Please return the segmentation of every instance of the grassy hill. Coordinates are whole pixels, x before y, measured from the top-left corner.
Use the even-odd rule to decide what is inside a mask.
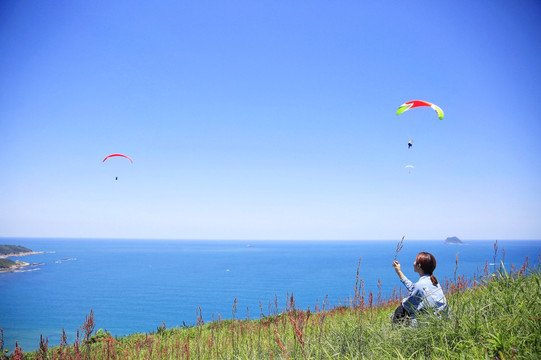
[[[514,268],[509,273],[502,267],[490,274],[486,269],[483,277],[467,281],[460,277],[444,283],[450,308],[450,314],[442,319],[428,317],[421,319],[418,327],[392,326],[388,320],[398,302],[397,296],[383,300],[380,294],[364,294],[361,281],[356,296],[345,306],[301,311],[296,308],[293,296],[285,310],[256,320],[218,320],[204,324],[200,315],[197,326],[166,329],[165,324],[160,325],[154,333],[136,334],[116,339],[103,330],[96,331],[92,309],[80,329],[81,336],[70,346],[64,336],[61,346],[49,349],[47,340],[41,339],[39,351],[24,355],[24,358],[40,359],[287,359],[541,359],[541,274],[539,269],[528,269],[526,262],[521,269]],[[11,357],[23,359],[22,349],[16,348]],[[232,314],[237,313],[234,305]]]
[[[4,255],[13,254],[24,253],[31,252],[33,251],[29,249],[22,246],[16,245],[0,245],[0,255]]]
[[[11,267],[12,266],[16,264],[15,262],[9,259],[0,259],[0,269],[6,269]]]

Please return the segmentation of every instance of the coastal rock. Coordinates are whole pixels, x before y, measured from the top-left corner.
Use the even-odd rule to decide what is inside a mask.
[[[14,262],[12,260],[11,263],[6,264],[5,263],[3,267],[0,267],[0,272],[13,272],[22,268],[29,266],[32,264],[18,260]]]
[[[447,244],[455,244],[460,245],[465,244],[457,237],[447,237],[444,243]]]
[[[37,252],[19,245],[0,245],[0,273],[11,272],[18,272],[38,270],[38,268],[35,267],[44,263],[29,263],[17,260],[15,262],[7,257],[18,257],[38,254],[42,254],[45,252],[41,251]],[[21,269],[27,267],[32,267],[35,269],[29,270],[25,270]]]

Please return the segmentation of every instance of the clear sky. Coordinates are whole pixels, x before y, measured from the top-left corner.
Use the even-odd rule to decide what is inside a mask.
[[[541,21],[540,1],[443,1],[51,1],[9,0],[0,2],[0,236],[208,239],[401,239],[444,239],[450,235],[465,239],[541,239]],[[446,112],[442,122],[430,108],[411,109],[397,117],[396,111],[403,102],[418,99],[434,102]],[[109,153],[126,153],[134,162],[119,158],[101,162]]]

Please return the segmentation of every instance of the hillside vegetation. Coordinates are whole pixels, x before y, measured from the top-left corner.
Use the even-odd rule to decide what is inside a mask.
[[[418,327],[392,326],[389,318],[398,302],[397,296],[384,300],[381,295],[370,292],[365,297],[362,280],[357,280],[355,296],[347,306],[301,310],[296,308],[293,295],[286,309],[275,311],[269,316],[262,315],[256,320],[236,319],[236,302],[232,310],[233,319],[203,323],[201,312],[196,326],[167,329],[164,323],[151,334],[136,334],[116,339],[102,329],[96,331],[92,309],[81,327],[80,335],[71,346],[64,335],[60,346],[49,348],[47,339],[41,339],[39,351],[25,354],[18,346],[10,357],[13,359],[262,359],[541,359],[541,274],[538,268],[527,268],[527,261],[521,269],[513,268],[509,272],[501,266],[490,274],[486,265],[484,276],[467,281],[459,276],[444,282],[450,308],[450,314],[442,319],[427,316],[420,319]]]
[[[4,259],[0,258],[0,269],[5,269],[10,268],[16,264],[15,262],[9,259]]]
[[[33,251],[25,247],[17,245],[0,245],[0,255],[4,255],[15,254],[31,252]]]

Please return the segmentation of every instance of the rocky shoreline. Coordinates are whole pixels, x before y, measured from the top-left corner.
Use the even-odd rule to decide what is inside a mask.
[[[33,252],[23,252],[19,253],[1,254],[0,256],[0,260],[1,258],[14,257],[18,257],[23,256],[40,254],[44,254],[46,252],[42,251],[37,252],[31,251]]]
[[[31,264],[26,262],[18,261],[19,260],[15,261],[15,264],[10,267],[6,268],[0,268],[0,273],[10,272],[14,272],[21,269],[22,268],[33,265],[39,265],[37,264]]]
[[[44,263],[30,263],[18,260],[15,260],[12,266],[6,267],[0,267],[0,273],[26,271],[21,269],[28,267],[41,265]],[[4,254],[0,255],[0,259],[4,259],[10,257],[19,257],[23,256],[41,254],[46,253],[43,251],[36,252],[32,251],[30,252],[23,252]],[[28,271],[30,270],[25,270]]]

